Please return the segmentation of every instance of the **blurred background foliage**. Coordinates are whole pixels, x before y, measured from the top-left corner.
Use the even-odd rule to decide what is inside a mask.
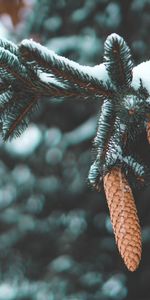
[[[95,134],[98,111],[98,103],[77,101],[71,99],[64,101],[45,101],[33,118],[28,129],[23,133],[21,137],[5,144],[0,141],[0,300],[121,300],[150,300],[150,213],[149,186],[143,191],[134,192],[142,227],[143,241],[143,254],[140,268],[133,274],[126,270],[116,248],[108,211],[103,191],[99,193],[94,192],[88,187],[87,176],[92,157],[91,150],[92,140]],[[1,36],[18,42],[25,38],[32,38],[58,53],[82,64],[92,65],[101,63],[103,55],[103,45],[106,38],[110,33],[115,32],[123,36],[131,48],[136,65],[149,58],[150,34],[150,0],[75,0],[0,0],[0,32]],[[140,147],[144,154],[147,161],[149,160],[149,150],[144,149],[144,136]]]

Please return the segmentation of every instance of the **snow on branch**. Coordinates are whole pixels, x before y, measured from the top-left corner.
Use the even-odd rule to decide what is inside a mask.
[[[107,88],[107,82],[109,78],[104,64],[99,65],[94,67],[86,66],[79,65],[79,64],[64,57],[58,55],[54,52],[46,48],[35,42],[28,40],[23,40],[19,47],[19,51],[22,58],[28,66],[35,69],[35,70],[39,69],[46,73],[46,72],[56,77],[60,82],[65,83],[70,86],[72,83],[72,89],[80,89],[81,93],[83,89],[87,93],[94,93],[100,96],[109,96]]]
[[[131,86],[136,90],[138,90],[140,88],[141,80],[142,82],[144,89],[145,87],[148,92],[150,96],[150,60],[147,61],[142,63],[133,68],[133,76]]]
[[[2,125],[2,135],[4,140],[21,134],[22,130],[27,126],[29,117],[36,103],[43,97],[54,98],[61,97],[76,98],[98,100],[101,106],[105,100],[109,101],[113,103],[120,101],[121,97],[132,93],[137,96],[145,90],[149,96],[150,90],[149,61],[133,68],[133,65],[129,48],[123,39],[116,34],[112,34],[107,39],[104,46],[104,62],[93,67],[89,66],[83,66],[67,58],[58,55],[54,52],[39,44],[31,40],[23,40],[18,46],[5,39],[0,39],[0,113],[0,121]],[[123,93],[118,98],[118,90]]]

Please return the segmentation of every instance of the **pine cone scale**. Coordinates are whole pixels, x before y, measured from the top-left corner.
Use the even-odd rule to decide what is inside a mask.
[[[150,121],[148,121],[146,125],[147,139],[150,144]]]

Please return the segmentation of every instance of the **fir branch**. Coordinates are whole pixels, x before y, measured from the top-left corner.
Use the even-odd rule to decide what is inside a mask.
[[[129,86],[132,80],[132,71],[133,65],[131,57],[130,50],[123,38],[119,36],[116,34],[112,34],[106,39],[104,47],[104,62],[108,71],[110,77],[112,81],[116,86],[116,87],[120,87]]]
[[[135,176],[143,177],[145,174],[145,168],[143,164],[137,161],[138,160],[132,157],[134,156],[129,156],[131,155],[127,156],[123,159],[124,164],[128,166],[128,169],[129,167],[132,171],[133,173],[134,171]]]
[[[122,140],[123,132],[120,126],[120,120],[118,116],[116,116],[113,127],[114,125],[113,131],[109,138],[109,139],[105,156],[105,172],[114,165],[119,163],[122,162],[123,152],[123,145]]]
[[[120,121],[119,117],[114,114],[112,103],[105,100],[101,108],[101,112],[98,127],[97,134],[94,140],[94,144],[97,152],[95,160],[91,167],[89,172],[88,179],[90,183],[96,190],[100,190],[100,184],[103,176],[115,165],[121,165],[123,160],[123,152],[124,148],[123,144],[124,140],[125,126],[120,126]]]
[[[64,98],[69,97],[71,98],[72,97],[80,99],[100,99],[101,97],[99,96],[101,95],[93,94],[93,92],[85,88],[77,86],[71,83],[63,83],[59,80],[55,78],[56,79],[56,83],[49,81],[51,82],[45,82],[39,77],[34,73],[35,75],[35,79],[32,88],[32,92],[37,93],[38,97],[40,94],[40,96],[49,97],[49,99],[58,97]],[[103,103],[103,100],[101,99],[101,103]]]
[[[16,55],[15,55],[8,50],[4,49],[5,48],[0,47],[0,76],[5,80],[10,82],[16,80],[16,79],[24,81],[27,77],[26,70],[25,68],[20,62]]]
[[[91,165],[88,176],[88,181],[91,186],[97,191],[100,191],[101,187],[102,179],[102,171],[101,173],[100,167],[96,160],[95,160],[93,164]]]
[[[88,177],[88,179],[90,183],[96,190],[100,190],[100,186],[101,180],[103,176],[106,171],[105,169],[106,159],[106,154],[107,154],[109,150],[111,137],[112,137],[115,129],[116,123],[116,118],[112,103],[110,100],[105,100],[102,105],[101,108],[96,137],[95,136],[94,143],[94,147],[96,150],[96,158],[90,169]]]
[[[132,187],[137,190],[138,189],[149,184],[150,176],[150,169],[143,163],[142,159],[139,158],[132,154],[132,156],[130,155],[124,157],[123,162],[123,169],[127,177],[131,183]]]
[[[113,130],[113,126],[115,119],[115,114],[112,103],[110,100],[105,100],[102,105],[101,107],[100,116],[98,121],[98,125],[97,132],[96,136],[94,140],[94,145],[98,152],[99,152],[99,156],[105,155],[106,150],[107,148],[108,142]]]
[[[19,49],[20,55],[24,63],[28,64],[28,67],[32,67],[38,68],[45,72],[49,72],[54,75],[58,78],[65,83],[68,82],[78,86],[82,88],[85,88],[93,93],[95,93],[102,97],[112,97],[112,91],[105,86],[102,82],[86,73],[82,71],[80,66],[76,63],[72,62],[68,59],[64,59],[63,57],[59,56],[52,51],[49,50],[39,44],[32,41],[25,40],[20,44]],[[80,67],[80,72],[79,70]]]
[[[13,93],[13,92],[9,90],[7,91],[3,92],[5,93],[0,94],[0,120],[2,120],[3,114],[7,108],[8,109],[10,106],[10,109],[14,100]]]
[[[4,141],[8,140],[10,138],[14,137],[18,137],[27,126],[29,121],[29,118],[35,108],[38,100],[32,97],[31,99],[29,98],[24,99],[23,101],[19,101],[19,100],[13,103],[13,105],[8,110],[7,112],[7,108],[3,117],[3,121],[2,136]]]
[[[13,43],[14,42],[8,41],[8,40],[4,38],[0,38],[0,47],[10,51],[11,53],[17,56],[18,54],[18,46]]]
[[[3,47],[0,47],[0,75],[4,82],[5,81],[8,85],[8,83],[13,85],[13,84],[17,79],[18,85],[25,85],[25,88],[32,89],[35,91],[38,90],[38,86],[37,77],[33,70],[28,71],[28,69],[21,62],[17,56],[17,50],[16,46],[11,43],[7,42],[4,43],[2,39],[0,41]],[[8,51],[9,48],[12,52]]]
[[[3,79],[3,81],[0,81],[0,95],[8,90],[10,86],[10,83],[6,81]]]

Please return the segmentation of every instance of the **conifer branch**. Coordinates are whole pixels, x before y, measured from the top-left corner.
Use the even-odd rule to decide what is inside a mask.
[[[11,107],[11,109],[7,107],[4,112],[2,119],[3,123],[2,134],[4,141],[8,140],[8,138],[19,137],[22,132],[28,125],[30,115],[35,109],[37,103],[37,99],[36,99],[32,97],[29,101],[29,97],[23,101],[18,101],[21,99],[17,98],[15,99],[13,104]],[[8,115],[7,111],[8,109],[9,113]]]
[[[91,167],[89,172],[88,179],[91,185],[99,191],[100,189],[100,185],[103,173],[104,173],[104,169],[103,168],[105,164],[105,159],[109,146],[110,138],[114,132],[114,128],[116,119],[115,113],[113,110],[113,106],[111,100],[105,100],[102,105],[101,107],[100,116],[98,122],[97,132],[96,136],[94,140],[94,151],[96,150],[97,155],[95,160]]]
[[[98,122],[97,132],[96,136],[94,140],[94,146],[101,152],[103,152],[104,149],[103,149],[106,142],[105,140],[107,135],[107,138],[109,133],[110,133],[112,126],[113,128],[112,124],[114,123],[113,121],[115,117],[115,113],[113,109],[113,106],[111,100],[105,100],[102,105],[101,107],[100,116]]]
[[[150,179],[150,172],[149,170],[140,159],[135,156],[133,158],[133,153],[132,156],[130,155],[124,157],[123,162],[123,168],[124,172],[128,178],[128,179],[131,183],[132,187],[136,189],[136,190],[148,184]],[[135,180],[133,179],[134,177],[135,179]]]
[[[20,62],[16,55],[12,53],[8,50],[3,48],[0,48],[0,70],[1,78],[5,78],[3,79],[10,82],[16,80],[19,80],[24,81],[27,76],[26,71],[24,67]]]
[[[44,47],[39,44],[32,41],[24,40],[19,47],[19,51],[22,59],[28,66],[33,68],[40,69],[45,72],[49,72],[61,80],[61,82],[65,83],[69,82],[69,84],[71,83],[75,86],[85,89],[100,96],[101,97],[112,97],[112,91],[100,81],[84,72],[81,69],[79,72],[79,65],[71,61],[56,54],[52,51],[48,50]]]
[[[2,120],[3,114],[7,108],[8,110],[10,106],[10,109],[13,103],[14,98],[13,96],[13,92],[9,90],[7,91],[6,91],[1,94],[0,95],[0,120]]]
[[[133,156],[129,155],[130,156],[126,156],[124,159],[124,162],[128,167],[129,168],[134,172],[135,176],[142,177],[145,175],[145,168],[143,164],[143,163],[138,162],[137,159],[136,160]]]
[[[8,40],[4,38],[0,38],[0,47],[10,51],[11,53],[17,56],[18,54],[18,46],[13,43],[14,42],[8,41]]]
[[[131,57],[130,50],[123,38],[122,38],[116,34],[111,34],[106,40],[104,47],[104,61],[110,77],[111,77],[112,82],[118,87],[120,87],[129,86],[132,80],[132,73],[133,65]]]
[[[114,128],[112,133],[109,139],[107,150],[105,156],[105,173],[115,165],[121,164],[123,159],[124,148],[123,141],[123,136],[125,131],[125,127],[123,128],[121,128],[120,124],[120,120],[118,116],[116,116],[114,124]]]

